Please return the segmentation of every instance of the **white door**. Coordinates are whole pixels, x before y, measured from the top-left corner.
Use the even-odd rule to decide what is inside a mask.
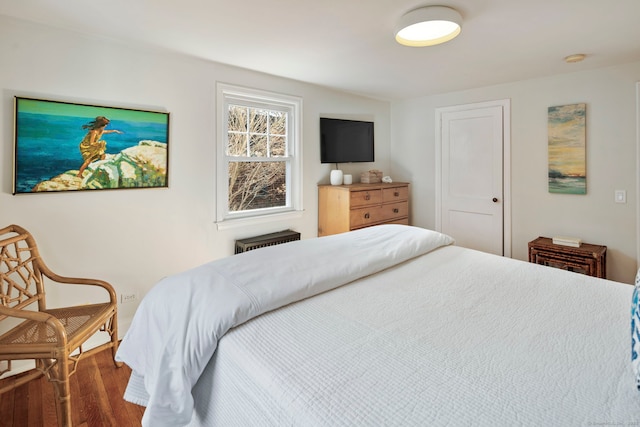
[[[500,255],[510,256],[510,235],[504,233],[510,228],[505,227],[505,218],[510,217],[505,211],[508,206],[508,176],[505,180],[505,172],[509,173],[508,162],[508,130],[509,104],[508,100],[443,108],[436,110],[436,126],[438,130],[436,135],[437,157],[437,175],[436,180],[437,198],[436,227],[444,233],[453,236],[457,245]]]

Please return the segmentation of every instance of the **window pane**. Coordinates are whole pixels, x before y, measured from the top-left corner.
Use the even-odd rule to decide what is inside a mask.
[[[286,135],[287,118],[287,114],[285,112],[273,111],[272,112],[269,118],[270,120],[270,135]]]
[[[230,133],[228,135],[227,155],[232,156],[247,156],[247,151],[246,134]]]
[[[286,155],[286,140],[284,137],[276,136],[272,136],[270,139],[271,146],[270,147],[270,152],[272,157],[282,157]]]
[[[254,218],[260,222],[280,218],[279,214],[289,215],[295,212],[300,212],[302,207],[301,174],[302,159],[297,156],[301,142],[299,123],[302,98],[216,83],[217,100],[222,100],[223,109],[218,114],[217,129],[223,133],[217,135],[216,201],[217,219],[220,228],[233,227],[252,222]]]
[[[255,109],[251,108],[250,111],[250,133],[256,133],[267,134],[267,122],[269,114],[269,111],[260,109]]]
[[[267,139],[266,135],[250,135],[250,156],[255,157],[267,157],[268,153],[267,152]]]
[[[247,108],[245,107],[233,105],[229,105],[228,130],[231,132],[247,132]]]
[[[286,162],[229,162],[229,212],[286,206]]]

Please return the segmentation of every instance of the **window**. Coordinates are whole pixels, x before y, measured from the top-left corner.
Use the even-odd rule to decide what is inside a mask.
[[[301,212],[301,169],[300,118],[302,102],[299,98],[231,86],[219,83],[217,87],[218,107],[218,174],[217,220],[219,228],[222,224],[242,223],[259,218],[263,220],[278,218],[283,214]]]

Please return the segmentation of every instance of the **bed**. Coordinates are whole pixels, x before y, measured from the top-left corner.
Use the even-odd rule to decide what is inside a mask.
[[[124,399],[146,406],[143,426],[488,426],[505,425],[540,426],[635,425],[640,422],[640,398],[631,357],[630,309],[635,287],[458,247],[447,235],[411,226],[384,225],[342,234],[293,242],[228,257],[161,280],[144,298],[116,355],[133,369]]]

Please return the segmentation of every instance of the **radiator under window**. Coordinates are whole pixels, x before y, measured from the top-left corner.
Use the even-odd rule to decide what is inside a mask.
[[[243,253],[247,251],[264,247],[271,246],[293,241],[300,240],[300,233],[292,230],[286,230],[279,232],[273,233],[236,240],[235,247],[235,254]]]

